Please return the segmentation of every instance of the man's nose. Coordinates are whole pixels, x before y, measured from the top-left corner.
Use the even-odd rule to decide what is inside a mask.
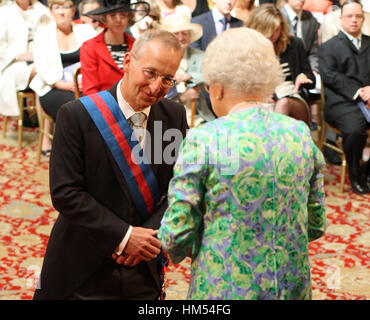
[[[161,90],[163,85],[162,84],[162,79],[160,76],[153,81],[151,83],[149,86],[152,95],[157,95]]]

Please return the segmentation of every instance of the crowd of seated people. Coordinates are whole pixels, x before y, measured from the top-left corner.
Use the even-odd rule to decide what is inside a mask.
[[[319,67],[318,52],[323,44],[343,31],[342,22],[342,7],[348,0],[315,1],[311,0],[147,0],[149,6],[127,0],[108,1],[88,0],[79,1],[78,12],[79,20],[73,20],[76,11],[75,2],[71,0],[49,0],[48,8],[33,0],[16,0],[11,6],[18,6],[23,15],[21,19],[28,35],[15,40],[7,35],[6,23],[9,19],[0,19],[0,82],[12,87],[0,96],[0,114],[18,115],[15,99],[16,91],[31,87],[39,97],[39,106],[55,119],[59,108],[64,102],[75,99],[73,83],[65,71],[81,64],[82,77],[81,90],[85,95],[108,89],[124,75],[123,62],[126,52],[130,51],[135,39],[150,28],[173,30],[183,45],[183,58],[176,76],[178,81],[175,94],[167,96],[189,106],[190,101],[197,100],[197,112],[205,123],[215,118],[209,97],[202,84],[201,66],[204,52],[211,41],[221,33],[229,28],[247,27],[255,29],[273,42],[275,50],[285,74],[285,81],[277,87],[273,96],[266,102],[275,111],[305,122],[308,126],[312,126],[312,88],[320,88]],[[365,36],[370,34],[370,14],[364,5],[361,17],[356,18],[362,27],[361,32]],[[42,149],[46,155],[51,148],[50,142],[45,137]],[[10,9],[6,6],[0,6],[0,17],[6,16]],[[327,139],[332,143],[336,144],[336,137],[328,133]],[[358,88],[368,87],[367,79]],[[334,160],[328,158],[329,162],[338,163],[338,159]],[[364,160],[368,149],[364,148]],[[359,4],[361,0],[350,0]],[[366,103],[366,92],[362,96]],[[14,46],[10,41],[18,42]]]

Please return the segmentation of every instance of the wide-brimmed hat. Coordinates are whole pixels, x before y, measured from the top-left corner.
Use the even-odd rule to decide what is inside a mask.
[[[143,1],[132,2],[129,0],[100,0],[100,4],[101,6],[95,9],[84,14],[83,15],[90,17],[103,23],[103,16],[108,13],[119,12],[141,12],[140,20],[149,14],[150,8],[150,3]],[[137,22],[134,17],[133,22]]]
[[[174,33],[189,30],[190,32],[190,41],[191,43],[197,40],[201,37],[203,33],[203,29],[201,25],[195,23],[191,23],[190,18],[190,17],[184,14],[179,13],[175,13],[169,15],[163,19],[161,24],[161,28],[165,30]]]

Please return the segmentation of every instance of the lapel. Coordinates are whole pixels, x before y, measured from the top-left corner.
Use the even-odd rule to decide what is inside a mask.
[[[117,64],[114,61],[106,45],[104,38],[105,31],[102,31],[96,38],[95,49],[98,56],[112,67],[121,73],[123,71],[122,70],[118,68]]]
[[[199,69],[197,67],[197,66],[200,61],[199,61],[194,53],[195,49],[189,46],[187,49],[187,70],[184,71],[189,72]]]
[[[234,28],[241,27],[243,26],[243,22],[239,19],[235,18],[236,17],[231,16],[230,23],[230,28]]]
[[[301,18],[302,36],[303,39],[302,39],[305,44],[305,47],[307,48],[311,47],[309,45],[311,39],[308,39],[309,34],[309,30],[311,25],[309,18],[305,11],[302,11]]]
[[[206,17],[207,20],[206,20],[205,24],[206,26],[204,34],[208,35],[207,44],[213,40],[217,35],[215,24],[215,22],[213,18],[212,11],[209,11],[207,16]],[[208,33],[207,31],[208,29]]]
[[[294,32],[292,24],[292,22],[289,17],[288,12],[287,12],[285,7],[280,8],[281,12],[288,23],[289,25],[289,32],[291,35],[295,35]]]
[[[362,33],[361,43],[360,54],[362,55],[369,49],[370,45],[370,38],[366,36],[363,34]]]
[[[347,47],[349,47],[354,54],[358,55],[359,52],[350,39],[341,31],[338,34],[338,39]]]

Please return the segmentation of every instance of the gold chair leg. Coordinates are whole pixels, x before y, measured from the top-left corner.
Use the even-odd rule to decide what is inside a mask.
[[[24,99],[22,94],[18,95],[19,116],[18,119],[18,148],[20,149],[22,148],[23,128],[23,117]]]
[[[18,122],[18,148],[20,149],[22,148],[23,136],[23,119],[19,119]]]
[[[40,164],[40,160],[42,147],[42,144],[44,132],[44,122],[45,120],[42,114],[42,111],[41,111],[39,127],[39,138],[37,152],[36,162],[37,166]]]
[[[4,116],[3,126],[3,130],[2,137],[5,138],[6,138],[7,125],[8,117],[9,116]]]
[[[345,157],[343,154],[342,163],[341,174],[340,189],[340,193],[344,193],[344,186],[346,174],[346,168],[347,164],[346,163]]]

